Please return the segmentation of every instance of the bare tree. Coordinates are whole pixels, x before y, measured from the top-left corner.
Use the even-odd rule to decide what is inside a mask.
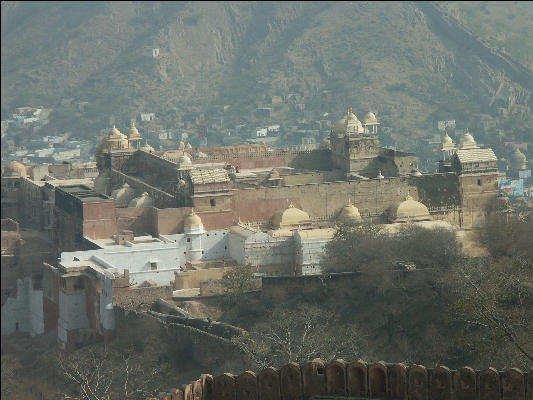
[[[453,295],[454,300],[449,309],[451,319],[461,323],[462,329],[458,335],[459,343],[474,354],[476,358],[492,364],[504,367],[532,365],[533,359],[533,260],[523,257],[515,257],[510,259],[504,258],[499,259],[489,258],[464,260],[456,265],[443,280]]]
[[[278,309],[271,311],[265,321],[257,325],[247,334],[234,338],[233,341],[250,361],[254,368],[263,369],[269,366],[280,366],[290,362],[303,363],[318,357],[327,360],[336,358],[355,359],[361,356],[364,348],[364,338],[355,325],[340,324],[333,315],[326,311],[315,306],[306,305],[295,309]]]
[[[157,368],[143,365],[139,360],[134,360],[129,352],[122,355],[121,359],[115,359],[106,351],[100,354],[91,351],[85,352],[81,350],[68,355],[60,354],[58,358],[59,366],[62,374],[73,387],[72,393],[63,393],[64,399],[90,400],[105,400],[121,398],[125,400],[136,399],[144,399],[154,395],[159,391],[158,378],[159,372]]]

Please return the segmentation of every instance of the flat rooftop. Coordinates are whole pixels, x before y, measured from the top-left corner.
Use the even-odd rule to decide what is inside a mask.
[[[107,200],[111,199],[108,196],[98,193],[92,188],[88,186],[80,184],[81,185],[64,186],[60,186],[59,189],[65,192],[70,194],[75,197],[80,199],[83,202],[93,201],[100,200]]]

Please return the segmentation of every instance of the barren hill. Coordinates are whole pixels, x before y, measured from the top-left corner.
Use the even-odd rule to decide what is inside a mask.
[[[337,116],[349,105],[361,113],[370,109],[377,112],[384,126],[392,128],[394,142],[403,148],[412,148],[417,138],[426,136],[433,130],[437,119],[454,118],[460,125],[473,127],[482,115],[505,115],[513,124],[506,124],[511,136],[524,139],[527,134],[523,124],[514,122],[531,120],[533,74],[530,69],[533,57],[527,54],[533,42],[533,31],[523,22],[533,20],[533,10],[529,4],[507,3],[506,15],[495,13],[501,3],[488,3],[483,6],[488,13],[474,13],[471,3],[295,2],[2,2],[1,84],[2,120],[16,108],[27,105],[56,106],[49,129],[69,129],[87,137],[108,124],[110,115],[122,124],[142,112],[155,112],[169,128],[180,117],[207,112],[209,117],[219,105],[231,105],[224,119],[228,127],[244,118],[253,121],[253,112],[258,103],[269,103],[272,96],[296,93],[314,120],[326,112]],[[57,106],[66,97],[74,102],[88,101],[89,105],[83,113]],[[282,106],[272,118],[289,124],[299,115]],[[159,48],[159,57],[152,57],[153,48]]]

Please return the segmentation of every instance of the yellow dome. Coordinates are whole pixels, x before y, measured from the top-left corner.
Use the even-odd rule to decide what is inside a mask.
[[[135,208],[147,207],[151,207],[153,205],[153,201],[152,199],[147,192],[143,192],[141,196],[142,197],[135,198],[130,201],[128,205],[128,207]]]
[[[273,215],[272,219],[272,223],[275,227],[280,228],[288,227],[297,225],[305,223],[309,221],[309,217],[308,213],[294,207],[294,206],[291,202],[288,207],[284,210],[278,212]]]
[[[115,205],[118,207],[127,207],[129,203],[135,196],[135,191],[130,187],[128,183],[124,183],[124,185],[120,188],[116,189],[112,191],[111,195],[115,200]]]
[[[460,149],[468,149],[477,148],[477,144],[472,135],[471,135],[467,130],[461,138],[460,143]]]
[[[124,135],[117,129],[115,125],[113,125],[113,126],[109,133],[107,140],[110,141],[115,141],[117,142],[123,139]]]
[[[201,218],[195,213],[194,208],[189,215],[184,219],[184,224],[183,222],[184,227],[194,227],[203,226],[203,224]]]
[[[130,140],[134,140],[141,139],[140,133],[139,132],[135,126],[135,124],[136,123],[132,122],[132,125],[129,131],[128,132],[127,138]]]
[[[190,143],[187,143],[186,147],[185,145],[185,149],[190,150],[194,149],[193,148],[191,144]]]
[[[16,161],[12,161],[5,167],[4,172],[4,176],[7,177],[25,177],[27,176],[26,171],[26,167],[21,163]]]
[[[393,222],[418,221],[427,220],[431,219],[428,208],[420,202],[414,201],[410,195],[408,195],[405,201],[399,203],[392,208],[390,216]]]
[[[347,222],[359,222],[361,221],[361,217],[359,212],[357,208],[349,200],[349,203],[342,208],[340,212],[338,217],[340,221]]]
[[[363,125],[374,125],[379,124],[379,123],[374,113],[373,112],[369,112],[364,116],[363,121]]]
[[[185,149],[185,145],[183,141],[180,141],[178,146],[178,150],[183,150]]]

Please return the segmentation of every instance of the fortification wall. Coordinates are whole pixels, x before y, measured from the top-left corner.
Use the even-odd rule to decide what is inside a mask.
[[[180,272],[179,274],[175,272],[174,289],[175,290],[193,288],[200,288],[200,283],[203,282],[215,280],[221,280],[225,272],[229,271],[234,267],[224,267],[220,268],[211,268]]]
[[[140,348],[149,347],[150,351],[159,354],[160,359],[181,365],[187,363],[209,371],[222,370],[226,368],[233,369],[237,365],[244,369],[244,364],[236,347],[227,339],[202,330],[175,322],[170,319],[161,319],[147,313],[129,312],[119,307],[115,307],[116,337],[117,344],[126,349],[132,347]]]
[[[169,285],[161,285],[163,286],[144,287],[113,288],[113,304],[117,307],[129,310],[137,310],[141,305],[150,306],[159,299],[164,299],[168,300],[172,299],[172,295],[173,287]]]
[[[195,158],[192,164],[198,164],[212,162],[225,162],[241,169],[269,168],[289,166],[295,168],[313,170],[327,170],[331,169],[331,160],[329,150],[296,151],[280,150],[273,150],[273,151],[242,154],[230,154],[215,156],[210,156],[201,159]]]
[[[243,372],[239,376],[228,373],[214,377],[206,374],[201,375],[199,379],[169,393],[160,395],[160,399],[209,400],[230,400],[267,399],[272,400],[293,399],[308,400],[316,396],[326,396],[330,398],[351,397],[402,399],[479,400],[521,400],[530,399],[533,388],[533,372],[525,373],[515,368],[500,372],[493,368],[477,371],[467,366],[457,370],[451,370],[444,366],[429,368],[419,365],[392,364],[381,361],[371,364],[361,360],[349,363],[342,360],[334,360],[328,363],[317,359],[302,366],[292,362],[278,369],[270,367],[257,374],[250,371]]]

